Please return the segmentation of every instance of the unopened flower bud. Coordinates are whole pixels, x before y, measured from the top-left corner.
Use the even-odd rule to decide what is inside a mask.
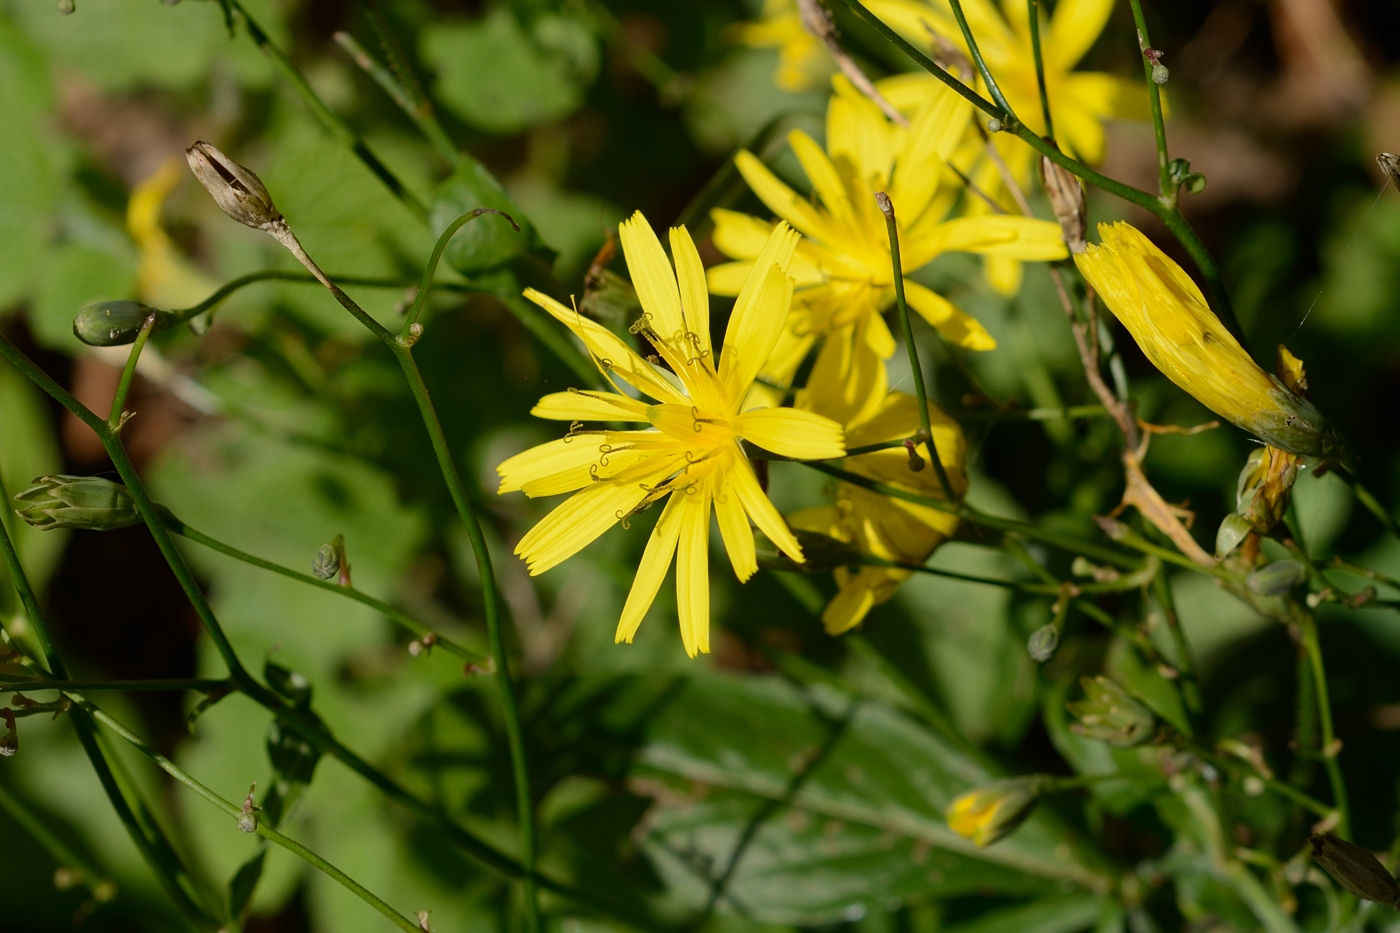
[[[1342,888],[1360,898],[1400,909],[1400,884],[1369,850],[1328,833],[1311,835],[1312,857]]]
[[[103,531],[135,525],[141,521],[129,492],[122,484],[102,478],[65,475],[52,475],[35,479],[32,486],[13,497],[21,505],[15,511],[26,523],[42,529],[69,528]]]
[[[1087,225],[1084,189],[1078,178],[1067,170],[1043,155],[1040,160],[1042,185],[1061,228],[1064,240],[1072,253],[1081,253],[1087,245],[1086,233]]]
[[[57,8],[61,15],[72,15],[76,10],[76,5],[75,0],[57,0]]]
[[[986,126],[989,133],[994,133],[1001,132],[1005,127],[1001,120],[994,118],[990,118],[987,122]]]
[[[1383,152],[1376,155],[1377,163],[1393,184],[1400,188],[1400,156],[1393,153]]]
[[[1120,747],[1130,747],[1144,743],[1152,738],[1156,724],[1154,714],[1116,683],[1103,676],[1081,678],[1081,684],[1085,693],[1085,699],[1067,703],[1068,710],[1079,721],[1071,726],[1072,730],[1085,737]]]
[[[1042,663],[1049,661],[1058,646],[1059,630],[1054,624],[1047,624],[1035,630],[1028,638],[1027,647],[1028,652],[1035,661]]]
[[[137,301],[127,300],[112,300],[92,303],[83,307],[73,321],[73,332],[76,338],[87,345],[100,347],[127,345],[133,343],[149,317],[155,314],[154,330],[160,330],[172,323],[175,317],[168,312],[160,311]]]
[[[1249,533],[1267,534],[1279,524],[1288,508],[1292,489],[1305,457],[1265,445],[1251,453],[1240,475],[1237,486],[1237,502],[1235,513],[1224,520],[1217,535],[1216,553],[1221,557],[1228,555]],[[1300,362],[1296,369],[1288,374],[1286,381],[1293,380],[1290,385],[1306,386]]]
[[[926,463],[922,457],[918,454],[916,443],[912,440],[906,440],[903,445],[908,453],[908,467],[911,472],[920,472],[925,468]]]
[[[254,811],[261,809],[254,804],[254,796],[256,788],[256,782],[251,787],[243,803],[237,822],[238,829],[245,834],[251,834],[257,831],[258,822]]]
[[[1293,560],[1279,560],[1270,563],[1250,573],[1246,580],[1246,584],[1250,591],[1263,596],[1283,596],[1306,579],[1307,571],[1300,562]]]
[[[952,831],[980,846],[987,846],[1008,835],[1030,816],[1044,787],[1045,778],[1033,775],[994,781],[959,795],[945,808],[945,820]]]
[[[1168,83],[1170,76],[1169,68],[1159,62],[1152,65],[1151,76],[1153,83],[1160,86]]]
[[[337,575],[340,568],[339,551],[332,542],[322,546],[313,557],[311,565],[313,575],[321,580],[328,580]]]
[[[284,224],[282,216],[275,206],[267,190],[256,174],[235,162],[209,143],[198,141],[186,151],[187,160],[196,177],[227,215],[239,222],[259,230],[269,231]]]

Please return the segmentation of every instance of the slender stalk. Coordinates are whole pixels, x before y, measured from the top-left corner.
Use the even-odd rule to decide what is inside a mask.
[[[1155,135],[1158,156],[1160,196],[1164,203],[1175,206],[1177,198],[1177,188],[1171,177],[1160,87],[1153,79],[1153,63],[1147,56],[1151,45],[1141,0],[1129,0],[1137,32],[1139,46],[1142,57]]]
[[[192,528],[174,516],[166,513],[166,522],[171,531],[189,540],[240,561],[303,583],[353,600],[370,607],[421,638],[425,637],[449,653],[483,670],[490,670],[491,659],[460,645],[437,632],[427,625],[387,603],[356,589],[299,572],[240,550]]]
[[[121,374],[111,407],[107,425],[114,431],[119,431],[122,424],[125,402],[133,382],[140,355],[153,330],[158,316],[153,312],[148,316],[139,330]]]
[[[320,99],[300,72],[262,29],[239,0],[227,0],[242,17],[251,39],[267,57],[274,69],[288,82],[324,128],[349,148],[374,175],[418,218],[427,220],[428,209],[393,173],[356,133]]]
[[[49,672],[58,677],[66,677],[66,668],[54,645],[47,625],[46,618],[40,607],[9,533],[4,524],[0,522],[0,558],[17,593],[43,653]]]
[[[1327,818],[1334,814],[1335,808],[1311,796],[1291,785],[1259,773],[1256,769],[1245,762],[1213,751],[1193,741],[1185,740],[1181,745],[1193,754],[1213,764],[1218,768],[1258,779],[1271,791],[1290,800],[1321,818]]]
[[[235,686],[231,680],[224,679],[173,678],[154,680],[84,680],[58,679],[26,680],[0,680],[0,692],[30,692],[44,690],[58,690],[148,692],[176,692],[187,691],[209,693],[232,690]]]
[[[1339,815],[1336,834],[1343,839],[1350,839],[1350,813],[1347,792],[1338,760],[1340,746],[1335,734],[1325,667],[1315,619],[1310,613],[1299,613],[1302,640],[1307,655],[1315,693],[1321,741],[1320,753],[1331,787],[1335,808]]]
[[[948,503],[943,500],[917,494],[893,485],[882,483],[819,461],[800,461],[803,465],[857,486],[892,497],[912,502],[952,514],[972,524],[1026,537],[1124,569],[1137,570],[1141,567],[1132,557],[1106,548],[1024,522],[988,515],[963,504]]]
[[[242,807],[220,796],[189,775],[110,715],[93,705],[79,694],[73,693],[70,698],[97,721],[133,746],[175,780],[237,820],[244,815]],[[261,821],[256,821],[255,833],[295,854],[336,881],[407,933],[422,933],[422,928],[412,920],[396,911],[392,907],[320,856]]]
[[[1353,473],[1345,469],[1339,469],[1338,473],[1352,488],[1359,502],[1378,519],[1390,534],[1395,537],[1400,538],[1400,526],[1390,512],[1359,480]]]
[[[279,281],[303,284],[321,284],[319,279],[307,273],[276,270],[262,270],[240,276],[223,285],[208,297],[194,306],[169,312],[175,317],[171,324],[185,322],[215,307],[234,293],[250,285],[266,281]],[[411,281],[399,279],[377,277],[333,276],[335,281],[348,285],[391,288],[406,288],[416,284]],[[436,287],[453,290],[470,292],[474,290],[471,285],[462,283],[441,283]]]
[[[1164,204],[1160,198],[1150,193],[1115,180],[1067,156],[1056,147],[1016,121],[1010,110],[981,96],[924,54],[882,21],[858,0],[840,0],[884,38],[903,52],[917,64],[979,109],[1002,122],[1007,132],[1011,132],[1039,153],[1083,180],[1148,211],[1160,219],[1189,253],[1205,280],[1212,308],[1232,334],[1245,346],[1243,337],[1222,282],[1219,267],[1185,219],[1174,207]]]
[[[1203,708],[1192,650],[1181,625],[1170,583],[1165,573],[1158,572],[1153,582],[1154,595],[1162,609],[1177,649],[1179,669],[1182,675],[1179,681],[1185,708],[1193,718],[1199,718]]]
[[[415,301],[407,314],[402,332],[403,337],[411,335],[432,286],[435,272],[444,251],[451,239],[460,228],[483,214],[491,214],[503,217],[510,223],[515,232],[520,232],[520,227],[510,215],[498,210],[489,208],[479,208],[467,212],[458,217],[439,235],[424,271]]]
[[[1045,77],[1041,44],[1039,8],[1040,0],[1027,0],[1029,24],[1038,87],[1045,129],[1044,136],[1053,141],[1054,131]]]
[[[515,697],[501,622],[501,599],[486,541],[478,518],[467,496],[426,387],[409,347],[395,341],[391,346],[400,364],[421,414],[443,476],[473,548],[480,578],[490,646],[495,662],[497,683],[515,780],[517,809],[520,826],[526,907],[527,930],[536,933],[540,929],[536,888],[536,841],[533,804],[521,722]]]
[[[898,314],[903,332],[910,364],[925,447],[946,499],[951,502],[955,499],[954,491],[937,449],[932,432],[924,381],[906,300],[900,254],[898,226],[893,203],[885,192],[877,192],[875,196],[878,205],[885,218],[891,259],[893,280]]]
[[[1008,128],[1019,123],[1012,108],[988,68],[965,16],[960,0],[947,0],[950,6],[967,45],[970,55],[992,98],[1004,113],[1003,124]]]

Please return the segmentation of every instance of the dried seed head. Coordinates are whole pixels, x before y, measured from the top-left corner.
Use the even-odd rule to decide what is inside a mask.
[[[1043,155],[1040,161],[1042,185],[1062,230],[1064,239],[1072,254],[1082,252],[1087,246],[1087,225],[1084,189],[1078,178]]]
[[[1393,907],[1400,903],[1400,884],[1368,849],[1340,839],[1328,832],[1310,836],[1313,859],[1344,889],[1360,898],[1377,902]]]
[[[262,182],[253,172],[233,161],[211,144],[199,140],[185,152],[193,173],[227,215],[245,225],[269,232],[283,225],[283,219]]]
[[[1376,155],[1377,163],[1393,184],[1400,188],[1400,155],[1383,152]]]

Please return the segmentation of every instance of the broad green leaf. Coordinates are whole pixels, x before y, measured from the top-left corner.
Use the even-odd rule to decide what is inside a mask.
[[[517,233],[505,218],[491,215],[478,216],[461,227],[449,243],[444,255],[449,265],[466,276],[496,270],[526,252],[539,240],[523,211],[484,166],[473,160],[465,163],[436,190],[432,206],[431,223],[435,234],[439,234],[460,216],[478,208],[490,208],[510,214],[522,228]]]
[[[1067,895],[1035,901],[1021,906],[991,912],[975,920],[950,926],[947,933],[1069,933],[1094,927],[1104,912],[1105,902],[1102,898],[1086,895]]]
[[[61,148],[54,146],[43,128],[44,111],[52,102],[47,63],[39,49],[8,22],[0,18],[0,125],[6,128],[6,142],[0,149],[0,248],[0,310],[7,308],[30,288],[48,237],[46,223],[58,200]]]
[[[133,257],[103,243],[70,241],[50,248],[42,264],[41,279],[31,310],[30,321],[36,340],[45,347],[71,352],[80,350],[82,346],[73,334],[72,321],[83,306],[94,301],[129,296],[135,280],[136,265]]]
[[[28,486],[33,478],[59,471],[62,462],[45,396],[17,370],[7,363],[0,363],[0,482],[6,498],[0,505],[7,515],[7,524],[31,585],[41,592],[55,569],[68,539],[68,533],[60,529],[39,530],[13,518],[12,503],[8,499]],[[0,567],[0,606],[10,605],[13,592],[9,587],[7,573]]]
[[[425,30],[422,40],[423,55],[437,69],[436,95],[466,122],[489,132],[507,134],[568,115],[581,104],[587,87],[598,69],[597,41],[579,20],[557,16],[540,16],[527,30],[508,9],[501,7],[477,21],[446,24]]]

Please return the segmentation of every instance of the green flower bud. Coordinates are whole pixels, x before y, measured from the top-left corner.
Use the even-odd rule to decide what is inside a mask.
[[[1360,898],[1400,909],[1400,884],[1369,850],[1338,838],[1330,833],[1311,835],[1312,857],[1342,888]]]
[[[1035,661],[1043,663],[1049,661],[1058,646],[1059,630],[1054,624],[1046,624],[1033,632],[1029,637],[1027,645],[1028,652]]]
[[[945,820],[952,831],[981,847],[989,845],[1011,833],[1030,816],[1044,788],[1045,780],[1042,776],[1032,775],[995,781],[964,793],[951,801],[945,810]]]
[[[136,301],[128,300],[113,300],[92,303],[83,307],[73,321],[73,333],[78,340],[90,346],[117,346],[132,344],[149,317],[154,314],[157,318],[153,330],[159,330],[173,323],[174,316]]]
[[[1067,704],[1068,711],[1080,721],[1071,726],[1072,730],[1085,737],[1120,747],[1132,747],[1149,741],[1155,732],[1156,720],[1152,712],[1116,683],[1103,676],[1081,678],[1081,684],[1085,693],[1085,699]]]
[[[1280,560],[1269,563],[1250,573],[1246,580],[1246,584],[1250,591],[1263,596],[1282,596],[1304,581],[1307,575],[1306,569],[1300,562],[1293,560]]]
[[[195,176],[226,214],[239,222],[256,229],[268,231],[285,226],[282,216],[275,206],[268,191],[255,173],[235,162],[209,143],[198,141],[186,151],[187,160]]]
[[[1217,557],[1224,558],[1234,551],[1253,530],[1249,521],[1236,514],[1230,514],[1223,520],[1217,532],[1215,551]]]
[[[141,520],[129,493],[123,485],[103,478],[66,475],[52,475],[35,479],[32,486],[13,498],[22,505],[14,511],[27,523],[45,530],[60,527],[103,531],[139,524]]]

